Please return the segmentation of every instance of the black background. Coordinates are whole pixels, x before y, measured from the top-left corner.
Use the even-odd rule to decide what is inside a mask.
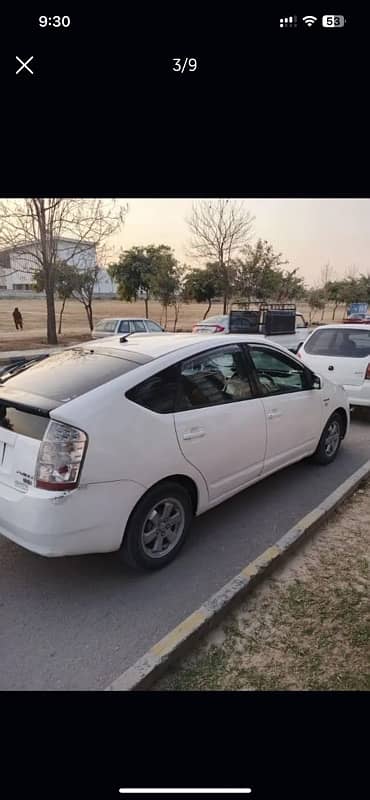
[[[344,13],[348,21],[342,30],[326,31],[319,27],[279,30],[278,17],[300,12],[297,8],[258,9],[233,5],[175,4],[170,8],[102,4],[100,8],[80,10],[59,6],[23,11],[17,6],[3,13],[1,57],[1,195],[6,196],[164,196],[191,197],[230,196],[323,197],[369,195],[368,52],[369,17],[353,8],[304,8],[302,14]],[[360,720],[368,720],[367,695],[271,693],[210,694],[23,693],[1,696],[1,777],[6,797],[68,798],[117,798],[119,786],[252,786],[252,798],[364,797],[365,734]],[[72,25],[69,30],[37,30],[36,19],[42,14],[71,15]],[[179,75],[171,71],[172,58],[196,57],[200,66],[196,73]],[[26,58],[34,54],[34,76],[16,76],[16,55]]]

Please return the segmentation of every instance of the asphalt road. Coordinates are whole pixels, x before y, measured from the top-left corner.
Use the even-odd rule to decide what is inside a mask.
[[[56,559],[45,559],[23,550],[0,536],[0,690],[101,690],[249,562],[277,540],[296,522],[313,508],[370,457],[370,413],[359,412],[353,417],[350,435],[345,441],[336,461],[330,467],[320,467],[306,461],[290,467],[250,488],[196,520],[186,546],[175,562],[158,574],[131,573],[123,567],[113,554]]]

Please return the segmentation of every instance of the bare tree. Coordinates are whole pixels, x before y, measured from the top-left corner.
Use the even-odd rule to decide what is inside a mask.
[[[6,200],[0,203],[0,247],[16,253],[18,265],[16,269],[32,276],[40,269],[44,276],[47,312],[47,339],[50,344],[57,344],[55,304],[55,289],[56,265],[61,256],[57,246],[60,239],[67,239],[68,246],[63,253],[63,262],[72,264],[88,255],[93,256],[124,223],[128,209],[126,205],[122,206],[114,200],[66,198],[26,198],[19,200]],[[3,266],[3,275],[12,274],[12,270],[5,272]]]
[[[357,265],[353,264],[353,265],[348,266],[345,271],[345,278],[348,279],[356,280],[359,276],[359,269]]]
[[[187,221],[191,235],[189,253],[195,257],[217,263],[221,282],[222,280],[224,313],[228,312],[227,307],[232,287],[232,258],[249,240],[254,219],[249,212],[245,210],[243,201],[227,199],[218,199],[216,200],[200,200],[193,204],[192,213]]]
[[[325,287],[327,283],[333,280],[335,273],[334,267],[331,266],[329,261],[326,264],[321,267],[320,276],[321,274],[321,280],[320,284],[321,284],[319,288],[324,287]]]

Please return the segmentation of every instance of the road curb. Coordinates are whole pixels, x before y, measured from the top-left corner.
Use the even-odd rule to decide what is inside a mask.
[[[236,602],[246,595],[303,542],[337,507],[343,501],[354,492],[364,479],[370,476],[370,459],[335,490],[319,505],[303,518],[274,544],[266,550],[226,584],[217,592],[155,645],[131,667],[126,670],[104,690],[109,691],[133,691],[146,690],[209,629],[220,621]]]

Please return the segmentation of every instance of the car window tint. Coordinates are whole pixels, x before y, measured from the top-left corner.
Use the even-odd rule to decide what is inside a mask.
[[[305,322],[302,316],[301,315],[297,315],[296,318],[296,329],[305,327]]]
[[[129,322],[128,320],[121,320],[118,328],[118,332],[123,333],[127,333],[130,331],[130,327]]]
[[[365,331],[357,329],[349,329],[345,325],[342,329],[331,329],[316,331],[305,345],[304,349],[308,353],[314,355],[323,355],[353,358],[362,358],[370,355],[370,331]]]
[[[267,348],[249,346],[249,352],[257,374],[259,384],[264,395],[301,391],[309,388],[309,382],[307,376],[307,372],[304,367],[291,360],[283,354],[273,352]]]
[[[128,399],[157,413],[172,413],[174,410],[176,393],[178,382],[178,367],[170,367],[156,374],[128,391],[126,395]]]
[[[159,332],[163,330],[162,329],[161,326],[157,323],[150,320],[146,320],[146,323],[148,330],[155,332]]]
[[[133,320],[131,323],[135,332],[146,332],[146,330],[144,322],[140,320]]]
[[[176,410],[181,411],[245,400],[252,397],[252,389],[241,350],[238,346],[231,346],[217,351],[213,350],[183,362],[180,377],[180,388]]]

